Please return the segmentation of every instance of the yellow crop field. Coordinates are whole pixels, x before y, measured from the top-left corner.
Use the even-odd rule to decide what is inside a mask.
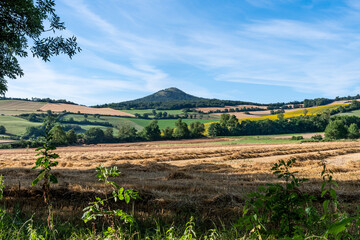
[[[339,108],[341,106],[345,106],[350,104],[348,103],[344,104],[339,104],[320,106],[316,107],[306,108],[307,111],[307,115],[312,115],[321,114],[327,111],[331,111],[331,110]],[[249,120],[254,121],[263,120],[267,119],[274,120],[278,119],[277,113],[273,115],[263,116],[262,117],[248,118],[240,119],[239,121]],[[284,118],[298,117],[299,116],[304,115],[304,109],[300,109],[302,110],[297,110],[285,113],[284,114]]]
[[[331,110],[339,108],[341,106],[345,106],[350,104],[348,103],[344,103],[346,104],[336,104],[320,106],[316,107],[306,108],[307,112],[307,115],[312,115],[321,114],[327,111],[331,111]],[[274,120],[278,119],[278,114],[273,114],[275,115],[270,115],[258,117],[247,118],[239,119],[239,122],[246,121],[244,120],[256,121],[268,119],[270,120]],[[288,118],[297,117],[303,115],[304,115],[304,109],[300,109],[302,110],[296,110],[285,113],[284,114],[284,118]],[[212,122],[208,123],[205,123],[206,130],[209,127]]]

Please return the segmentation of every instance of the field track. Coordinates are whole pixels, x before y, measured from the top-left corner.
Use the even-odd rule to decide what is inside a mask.
[[[334,172],[334,178],[339,184],[338,192],[340,200],[351,204],[360,204],[360,142],[301,143],[251,145],[247,144],[226,146],[213,144],[209,145],[200,144],[199,141],[214,141],[214,139],[194,140],[117,144],[104,144],[92,146],[80,146],[59,148],[55,151],[60,154],[59,166],[53,169],[60,182],[55,188],[63,194],[67,200],[82,207],[92,198],[94,193],[104,189],[95,177],[95,167],[102,163],[106,167],[117,166],[122,173],[117,182],[123,186],[136,189],[145,200],[140,203],[143,207],[158,206],[163,209],[194,208],[204,214],[221,211],[236,212],[238,208],[243,202],[246,195],[261,185],[279,181],[270,171],[271,165],[281,159],[289,159],[294,157],[298,159],[293,170],[299,171],[299,176],[310,179],[303,190],[319,196],[321,178],[320,173],[322,169],[321,163],[324,159]],[[4,175],[9,194],[26,197],[30,194],[35,199],[38,194],[39,187],[31,187],[31,181],[35,178],[37,171],[30,169],[34,166],[35,154],[34,149],[9,149],[0,151],[0,174]]]

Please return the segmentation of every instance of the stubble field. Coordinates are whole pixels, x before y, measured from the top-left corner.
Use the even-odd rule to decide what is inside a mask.
[[[309,179],[302,191],[307,191],[319,197],[321,179],[322,161],[326,161],[329,168],[334,171],[334,178],[339,184],[338,190],[339,198],[348,209],[360,204],[360,142],[300,143],[285,144],[229,145],[219,145],[214,142],[220,140],[210,139],[194,140],[117,144],[107,144],[58,148],[56,152],[60,155],[59,164],[54,170],[60,183],[54,187],[53,195],[55,206],[63,216],[67,216],[81,211],[96,194],[100,194],[107,190],[95,178],[95,169],[100,163],[106,167],[117,166],[121,172],[121,176],[117,181],[120,185],[137,190],[143,199],[135,202],[135,214],[147,217],[154,214],[172,218],[176,217],[179,213],[199,214],[205,219],[210,219],[215,221],[219,218],[231,219],[241,214],[241,207],[247,194],[256,190],[258,186],[278,181],[270,170],[273,164],[280,159],[297,158],[294,170],[300,171],[298,175]],[[41,207],[41,200],[40,187],[31,187],[31,182],[35,177],[38,171],[30,169],[34,166],[35,156],[34,149],[10,149],[0,151],[0,174],[5,176],[7,203],[10,207],[21,202],[22,209],[30,211]],[[213,144],[202,144],[209,141]]]

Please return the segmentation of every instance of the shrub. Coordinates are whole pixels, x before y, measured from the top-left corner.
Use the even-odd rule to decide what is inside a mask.
[[[5,134],[6,132],[6,128],[2,125],[0,125],[0,134]]]
[[[303,140],[304,139],[303,136],[292,136],[291,140]]]
[[[321,141],[323,139],[322,135],[318,134],[314,135],[310,138],[318,141]]]

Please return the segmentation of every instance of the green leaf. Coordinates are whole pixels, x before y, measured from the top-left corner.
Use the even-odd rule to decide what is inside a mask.
[[[327,190],[322,191],[321,196],[321,197],[325,197],[324,196],[327,192],[329,190],[325,189]]]
[[[341,221],[330,226],[329,231],[328,229],[328,233],[332,234],[337,235],[343,231],[346,230],[346,225],[352,221],[352,218],[346,218],[342,220]]]
[[[50,174],[49,178],[51,183],[52,182],[53,184],[57,184],[58,183],[58,179],[56,178],[57,177],[52,174]]]
[[[35,186],[38,182],[44,178],[45,172],[43,169],[42,171],[40,171],[39,175],[33,180],[32,185],[33,186]]]
[[[330,196],[334,199],[338,198],[337,197],[336,191],[334,189],[330,189]]]
[[[130,201],[130,197],[126,191],[124,195],[125,198],[125,202],[128,204]]]
[[[331,201],[327,200],[323,202],[323,208],[324,212],[328,212],[327,211],[329,204],[329,202]]]

